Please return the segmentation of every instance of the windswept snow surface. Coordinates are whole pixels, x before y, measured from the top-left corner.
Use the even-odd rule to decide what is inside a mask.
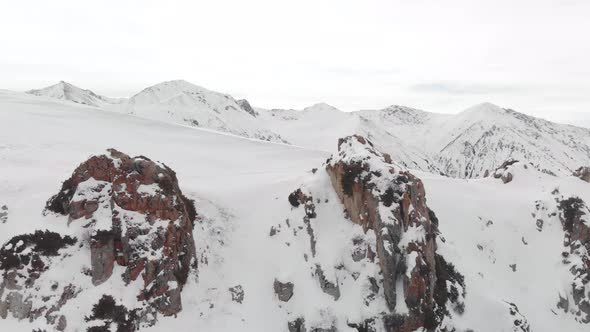
[[[63,219],[41,214],[47,199],[57,192],[63,180],[69,177],[76,166],[91,156],[112,147],[131,155],[143,155],[165,163],[177,172],[180,186],[188,197],[196,200],[196,206],[202,220],[194,229],[198,255],[205,255],[209,264],[199,264],[198,278],[190,277],[183,293],[183,311],[176,317],[160,318],[158,324],[145,331],[286,331],[288,317],[273,291],[274,277],[291,276],[296,288],[293,305],[306,306],[307,320],[315,322],[333,301],[324,293],[306,292],[306,279],[296,277],[304,271],[289,271],[289,256],[269,235],[270,227],[281,222],[291,208],[286,196],[309,178],[311,169],[322,165],[330,153],[316,149],[263,142],[63,102],[3,91],[0,95],[0,204],[8,207],[8,220],[0,225],[0,242],[5,242],[14,235],[41,229],[57,230],[68,235],[76,225],[68,226]],[[458,327],[481,332],[513,331],[513,317],[509,313],[508,303],[514,303],[528,320],[532,331],[588,331],[589,325],[579,324],[556,307],[559,298],[571,285],[571,275],[561,260],[563,233],[558,218],[549,218],[540,232],[533,216],[539,203],[545,205],[549,212],[555,209],[555,188],[564,196],[574,194],[590,203],[590,184],[569,176],[551,176],[530,167],[519,169],[511,183],[504,184],[498,179],[455,179],[418,171],[413,172],[424,181],[428,205],[438,215],[443,241],[438,250],[464,274],[467,289],[465,313],[456,320]],[[335,259],[342,255],[337,239],[345,232],[359,231],[342,216],[342,210],[327,180],[315,185],[323,186],[330,203],[322,206],[335,216],[330,225],[319,225],[318,248]],[[0,330],[30,332],[34,324],[10,318],[0,321]],[[328,307],[336,317],[361,309],[363,303]],[[245,293],[243,304],[233,302],[228,288],[241,284]],[[562,133],[555,133],[551,124],[535,121],[529,123],[561,137]],[[496,116],[517,123],[522,121],[509,111],[503,111]],[[357,125],[358,119],[344,115],[338,121],[351,126]],[[122,298],[136,291],[121,286]],[[461,121],[446,124],[455,128],[464,128]],[[337,142],[330,143],[326,139],[325,148],[336,147]],[[167,96],[178,101],[189,97]],[[336,111],[322,107],[321,112],[331,113]],[[289,112],[278,111],[281,117],[287,117]],[[342,331],[355,331],[342,324]],[[436,116],[436,122],[449,120]],[[74,322],[67,328],[75,332]],[[294,117],[306,117],[294,111]],[[571,160],[582,163],[587,159]]]

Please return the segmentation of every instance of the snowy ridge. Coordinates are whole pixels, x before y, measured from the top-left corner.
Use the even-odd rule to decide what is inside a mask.
[[[366,137],[372,141],[379,150],[389,153],[397,163],[408,168],[459,178],[481,178],[491,173],[506,160],[513,159],[533,164],[536,169],[552,174],[568,175],[583,165],[590,165],[590,129],[555,123],[507,109],[488,103],[477,105],[455,115],[433,113],[409,107],[393,105],[383,109],[345,112],[325,103],[316,104],[302,110],[262,109],[252,107],[248,101],[235,99],[229,95],[209,90],[183,80],[175,80],[161,83],[147,88],[123,102],[96,95],[92,91],[80,89],[64,82],[41,90],[30,90],[31,94],[72,101],[150,119],[215,130],[250,138],[289,144],[330,152],[335,151],[337,138],[355,134]]]
[[[109,98],[104,96],[99,95],[90,90],[85,90],[63,81],[58,82],[60,83],[41,89],[27,91],[26,93],[37,96],[41,96],[63,100],[96,107],[104,106],[107,104],[118,104],[124,102],[124,99]]]
[[[227,132],[241,136],[269,141],[285,142],[280,136],[262,127],[256,120],[256,115],[247,102],[242,101],[238,102],[231,96],[208,90],[190,83],[183,80],[176,80],[161,83],[147,88],[138,93],[130,98],[123,111],[130,114],[146,118],[217,130]]]
[[[590,164],[590,129],[555,123],[523,114],[509,109],[504,109],[489,103],[483,103],[455,115],[431,113],[403,106],[393,106],[380,110],[369,110],[347,113],[332,109],[329,116],[322,112],[274,110],[267,112],[269,124],[277,133],[285,133],[294,144],[333,151],[329,138],[333,141],[344,134],[358,134],[368,137],[382,150],[391,154],[393,159],[406,167],[461,178],[480,178],[492,172],[509,158],[532,163],[539,170],[552,174],[569,175],[582,165]]]
[[[480,104],[454,116],[452,120],[443,124],[443,138],[444,146],[439,145],[440,150],[435,155],[438,159],[438,163],[444,173],[454,177],[483,177],[486,171],[491,171],[507,159],[515,159],[534,164],[537,169],[550,173],[568,175],[582,165],[590,164],[590,129],[559,124],[530,116],[508,109],[504,109],[491,104]]]

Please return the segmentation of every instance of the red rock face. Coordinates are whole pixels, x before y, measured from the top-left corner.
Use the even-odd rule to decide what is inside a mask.
[[[395,312],[400,295],[409,309],[409,314],[386,327],[391,331],[411,331],[423,327],[430,331],[436,327],[444,310],[438,310],[435,298],[437,275],[445,275],[437,270],[436,240],[437,220],[433,213],[426,205],[425,191],[422,181],[406,171],[396,170],[389,156],[376,151],[368,140],[357,135],[338,140],[339,152],[328,160],[326,168],[332,184],[348,215],[353,222],[362,226],[365,231],[373,230],[377,238],[377,254],[383,275],[383,284],[386,301],[391,312]],[[396,294],[396,284],[400,278],[403,283],[403,294]],[[445,302],[448,297],[444,281],[441,287],[445,288],[441,297]],[[441,268],[446,268],[446,264],[439,264]]]
[[[193,203],[182,194],[175,173],[165,165],[154,162],[142,156],[134,158],[110,148],[108,155],[94,156],[79,166],[69,179],[65,181],[60,192],[48,201],[47,210],[69,216],[69,223],[89,225],[93,229],[90,246],[91,252],[92,279],[94,284],[102,283],[110,278],[115,264],[127,267],[124,276],[126,283],[135,280],[141,275],[145,287],[138,299],[152,301],[158,310],[165,315],[173,315],[181,310],[180,293],[186,281],[195,252],[192,230],[196,215]]]

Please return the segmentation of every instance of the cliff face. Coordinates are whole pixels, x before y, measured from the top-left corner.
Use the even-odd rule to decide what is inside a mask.
[[[567,312],[572,313],[579,322],[586,323],[590,323],[590,210],[582,199],[574,196],[560,201],[558,206],[560,218],[564,232],[564,240],[563,263],[569,265],[569,270],[573,277],[571,287],[568,291],[566,297],[561,297],[557,306]]]
[[[413,331],[423,327],[427,331],[452,330],[451,315],[463,313],[465,289],[463,276],[437,252],[438,221],[434,213],[426,204],[426,195],[422,181],[410,173],[393,164],[390,155],[379,153],[367,139],[357,135],[339,139],[337,152],[325,164],[326,175],[330,188],[324,189],[334,193],[339,202],[329,202],[328,195],[317,188],[306,187],[296,190],[288,198],[293,209],[298,210],[304,207],[301,226],[289,218],[286,227],[293,228],[294,234],[302,234],[297,229],[306,229],[311,256],[305,255],[306,261],[322,292],[338,302],[359,301],[349,296],[352,288],[359,287],[358,293],[362,294],[361,302],[355,304],[373,313],[355,321],[348,320],[347,325],[361,331]],[[326,209],[339,210],[343,207],[345,219],[361,228],[364,235],[354,235],[344,247],[344,252],[350,252],[350,257],[341,258],[345,261],[334,268],[326,264],[325,256],[333,255],[322,241],[329,241],[322,233],[329,223],[333,225],[338,221],[328,220]],[[337,330],[339,318],[334,315],[322,324],[308,324],[308,328],[325,331]],[[301,316],[289,324],[291,331],[302,331],[306,323]],[[279,225],[272,236],[281,236],[285,229]],[[363,272],[345,272],[354,270],[359,266]],[[347,285],[350,275],[354,281]],[[334,229],[335,234],[345,232]],[[295,297],[299,288],[295,285]],[[379,273],[370,274],[373,269]]]
[[[157,314],[172,315],[182,311],[181,293],[191,268],[196,267],[195,246],[192,233],[196,215],[194,204],[181,193],[175,173],[168,167],[144,157],[132,158],[111,148],[107,154],[92,157],[80,165],[64,183],[60,191],[47,202],[45,213],[57,213],[68,217],[67,221],[72,232],[81,235],[76,238],[49,231],[22,235],[13,238],[0,251],[0,267],[5,275],[0,286],[0,316],[5,317],[10,313],[17,318],[34,320],[44,314],[49,325],[62,330],[67,326],[68,313],[58,313],[67,302],[91,288],[105,283],[126,285],[136,300],[126,304],[136,309],[129,311],[125,322],[114,321],[130,330],[138,328],[140,323],[153,324]],[[59,282],[53,270],[68,269],[66,273],[74,275],[66,286]],[[121,306],[109,295],[104,295],[95,305],[113,307]],[[50,294],[42,293],[45,284],[49,284]],[[115,270],[123,271],[120,275],[114,274]]]
[[[440,303],[442,308],[437,307],[435,296],[446,297],[439,292],[447,292],[445,283],[437,283],[437,275],[440,279],[447,274],[441,270],[449,268],[443,258],[436,253],[437,218],[426,204],[425,191],[422,181],[407,171],[403,171],[392,164],[390,156],[376,151],[368,140],[359,136],[351,136],[338,141],[338,154],[332,157],[326,166],[332,185],[352,222],[363,226],[364,231],[371,230],[376,234],[377,257],[384,277],[383,282],[385,298],[389,309],[394,313],[399,300],[404,301],[410,312],[389,327],[391,331],[411,331],[421,327],[432,329],[439,324],[444,313],[438,309],[444,308],[446,303]],[[457,283],[453,286],[456,293],[463,295],[464,286]],[[398,293],[395,288],[399,280],[403,283],[402,292]],[[437,290],[438,285],[446,288]]]

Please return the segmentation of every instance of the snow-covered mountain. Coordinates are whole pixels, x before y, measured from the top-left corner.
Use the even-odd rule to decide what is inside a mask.
[[[123,107],[126,113],[146,118],[221,131],[230,133],[245,137],[277,142],[286,142],[279,135],[263,127],[256,118],[256,114],[247,101],[243,100],[239,101],[228,95],[208,90],[183,80],[175,80],[161,83],[147,88],[133,96],[129,100]]]
[[[118,104],[124,102],[124,99],[116,98],[110,98],[99,95],[90,90],[82,89],[64,81],[60,81],[59,83],[45,88],[26,91],[26,93],[37,96],[40,96],[58,99],[96,107],[106,106],[104,104]]]
[[[462,178],[474,178],[483,177],[492,172],[509,158],[533,163],[537,169],[552,174],[569,174],[582,165],[590,164],[590,129],[560,124],[533,117],[485,102],[454,115],[432,113],[401,106],[393,106],[383,109],[345,113],[332,108],[314,106],[299,112],[275,110],[267,112],[270,127],[296,144],[330,150],[333,141],[344,134],[358,134],[368,137],[381,149],[392,154],[397,162],[407,167]]]
[[[510,109],[504,109],[491,104],[481,104],[464,111],[454,116],[441,126],[442,138],[442,144],[437,146],[438,151],[432,151],[437,159],[439,166],[445,174],[455,177],[481,177],[495,169],[505,160],[512,159],[533,163],[536,168],[542,171],[555,174],[571,174],[574,170],[583,165],[590,164],[590,129],[555,123],[523,114]]]
[[[18,332],[45,331],[273,331],[360,332],[438,331],[477,332],[587,331],[589,326],[590,184],[581,178],[559,174],[551,176],[527,162],[510,162],[492,176],[481,179],[457,179],[396,165],[395,150],[386,155],[361,135],[334,141],[334,152],[263,142],[220,133],[27,95],[0,91],[0,330]],[[391,121],[415,123],[451,121],[447,117],[426,121],[416,120],[409,110],[389,110],[406,114],[393,117]],[[187,247],[177,244],[193,237],[195,264],[186,265]],[[192,230],[180,210],[195,218]],[[179,273],[170,273],[175,258],[179,261]],[[186,209],[192,199],[196,216]],[[135,158],[105,149],[113,147]],[[517,117],[510,110],[498,116]]]
[[[209,90],[182,80],[175,80],[161,83],[147,88],[122,102],[97,95],[89,90],[83,90],[63,82],[45,89],[28,91],[30,93],[100,107],[107,110],[125,113],[145,118],[225,132],[249,138],[286,143],[326,151],[334,151],[336,141],[341,137],[356,134],[369,138],[380,150],[390,153],[395,162],[409,168],[461,178],[479,178],[487,176],[509,158],[532,163],[538,170],[553,174],[568,175],[581,166],[590,164],[590,129],[555,123],[487,103],[477,105],[457,114],[439,114],[397,105],[378,110],[365,110],[354,112],[343,112],[332,106],[320,103],[301,110],[263,109],[252,107],[247,100],[237,100],[229,95]]]

